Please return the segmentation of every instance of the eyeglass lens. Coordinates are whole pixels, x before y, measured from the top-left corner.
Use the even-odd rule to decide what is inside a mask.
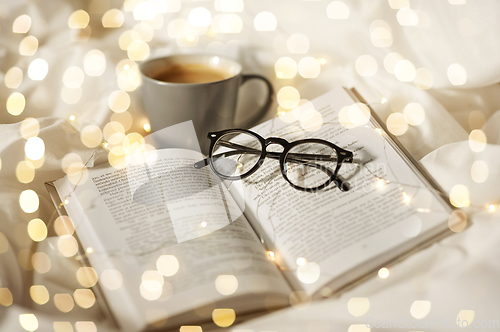
[[[262,145],[258,138],[252,135],[242,132],[232,132],[223,135],[218,139],[213,148],[212,161],[215,171],[224,176],[231,177],[236,177],[241,176],[247,173],[257,164],[262,153]]]
[[[320,187],[329,181],[334,174],[337,166],[337,155],[336,150],[326,144],[318,143],[311,143],[307,142],[293,146],[288,152],[285,158],[284,165],[286,177],[291,183],[299,187],[309,189]]]

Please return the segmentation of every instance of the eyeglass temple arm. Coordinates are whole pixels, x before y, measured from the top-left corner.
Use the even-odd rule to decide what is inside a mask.
[[[262,151],[237,144],[232,142],[224,141],[220,141],[220,145],[231,148],[239,149],[240,150],[229,151],[222,153],[214,155],[211,157],[229,156],[244,153],[252,154],[256,154],[260,155]],[[302,154],[290,153],[287,155],[293,158],[297,158],[309,160],[337,161],[337,158],[328,155]],[[207,166],[209,157],[195,163],[194,167],[198,169]],[[279,159],[281,154],[282,153],[276,152],[267,152],[267,157],[274,159]],[[352,158],[344,160],[346,162],[352,162]]]

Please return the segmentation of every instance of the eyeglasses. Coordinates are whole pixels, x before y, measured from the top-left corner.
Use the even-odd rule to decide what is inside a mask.
[[[343,163],[353,163],[353,153],[343,149],[325,140],[319,139],[306,139],[290,142],[282,138],[274,137],[264,138],[256,133],[245,129],[230,129],[221,131],[208,133],[208,137],[211,141],[208,158],[195,163],[194,167],[199,169],[209,165],[216,175],[225,180],[237,180],[245,178],[254,173],[263,163],[266,157],[279,160],[282,177],[294,188],[303,191],[313,191],[322,189],[333,182],[342,191],[349,191],[349,186],[337,175]],[[267,152],[267,146],[277,144],[283,147],[283,152]]]

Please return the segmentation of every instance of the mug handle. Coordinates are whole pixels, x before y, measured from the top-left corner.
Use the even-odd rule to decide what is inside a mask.
[[[254,79],[258,79],[264,81],[266,85],[268,90],[268,94],[266,102],[251,118],[243,122],[240,126],[244,128],[248,128],[256,125],[259,120],[266,114],[270,107],[272,103],[274,95],[274,91],[273,87],[269,81],[264,77],[260,75],[252,74],[247,75],[243,75],[241,85],[250,80]]]

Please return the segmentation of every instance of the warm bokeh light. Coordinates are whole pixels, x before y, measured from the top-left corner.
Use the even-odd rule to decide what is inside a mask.
[[[164,283],[164,278],[161,273],[155,270],[146,270],[142,275],[142,280],[141,287],[144,287],[147,291],[154,292],[158,290],[159,289],[161,289]]]
[[[7,88],[14,89],[18,88],[21,84],[23,80],[23,71],[18,67],[11,67],[5,74],[4,81]]]
[[[67,178],[70,183],[76,186],[77,185],[82,184],[86,182],[88,178],[88,172],[87,168],[83,164],[79,162],[75,162],[68,166],[67,171]]]
[[[78,251],[78,244],[76,240],[73,236],[69,235],[64,235],[60,237],[59,237],[57,242],[57,246],[58,250],[62,256],[67,257],[71,257],[75,255]]]
[[[303,265],[307,263],[307,260],[303,257],[299,257],[298,259],[297,257],[296,264],[299,266]]]
[[[277,96],[277,100],[280,106],[281,106],[286,109],[291,109],[295,107],[299,104],[300,98],[300,94],[298,90],[291,86],[285,86],[278,91]]]
[[[217,11],[226,12],[242,12],[244,8],[244,5],[243,0],[215,0],[214,4],[215,8]]]
[[[388,278],[389,274],[389,270],[386,268],[385,267],[381,268],[378,272],[378,276],[383,279],[384,279]]]
[[[486,135],[482,130],[478,129],[471,131],[470,135],[469,136],[469,145],[472,151],[476,152],[480,152],[484,150],[486,147],[487,143],[487,139]]]
[[[275,65],[275,69],[276,77],[282,79],[289,79],[294,77],[297,73],[297,64],[292,58],[288,57],[281,57],[276,61]]]
[[[18,92],[14,92],[7,98],[6,105],[7,110],[9,114],[16,116],[20,115],[24,110],[25,109],[26,101],[24,95]]]
[[[39,43],[37,38],[33,36],[28,36],[23,39],[19,45],[19,51],[20,55],[27,56],[31,56],[35,54],[38,48]]]
[[[344,2],[340,1],[332,1],[327,7],[327,14],[328,18],[333,19],[348,19],[350,12],[349,8]]]
[[[125,111],[126,112],[118,113],[113,113],[110,118],[110,121],[118,122],[119,123],[124,127],[125,131],[128,131],[131,127],[133,123],[133,118],[131,114],[129,112]]]
[[[130,107],[131,101],[129,94],[126,92],[121,90],[117,90],[117,91],[112,92],[108,98],[108,105],[109,107],[113,112],[120,113],[125,111]]]
[[[425,318],[429,313],[431,309],[431,302],[429,301],[422,300],[418,300],[413,302],[410,308],[410,313],[414,318],[419,320]]]
[[[151,1],[145,1],[137,4],[133,10],[133,16],[135,20],[142,21],[150,21],[154,19],[156,14],[155,9]]]
[[[117,169],[122,169],[126,167],[128,162],[129,156],[127,152],[124,147],[121,146],[117,146],[112,148],[108,154],[108,161],[112,167],[116,168]]]
[[[139,41],[141,40],[141,36],[140,35],[137,31],[131,30],[127,30],[121,34],[118,40],[119,45],[120,49],[126,51],[131,44],[135,41]],[[123,68],[123,65],[119,65],[124,61],[133,62],[133,61],[126,59],[128,60],[122,60],[117,67],[117,71],[119,67],[121,72]],[[130,69],[130,65],[129,63],[129,67]],[[118,71],[117,74],[119,74]]]
[[[234,322],[236,318],[236,314],[234,310],[232,309],[215,309],[212,313],[212,319],[215,324],[220,327],[227,327],[231,326]]]
[[[425,68],[418,68],[416,71],[416,75],[414,79],[414,83],[416,87],[420,89],[425,90],[432,88],[432,87],[434,83],[434,79],[433,75],[431,71]]]
[[[43,140],[39,137],[31,137],[26,141],[25,148],[25,153],[28,158],[32,160],[37,160],[41,159],[44,155],[45,151],[45,144]]]
[[[96,284],[98,280],[98,276],[95,270],[91,267],[81,267],[77,270],[76,275],[76,277],[79,283],[84,287],[88,288],[92,287]]]
[[[394,74],[395,67],[398,62],[404,59],[399,53],[395,52],[390,52],[392,53],[387,54],[384,59],[384,67],[388,73]]]
[[[189,23],[185,20],[181,18],[176,18],[178,19],[173,19],[168,25],[167,30],[168,36],[171,38],[176,38],[177,36],[181,31],[189,29]]]
[[[93,148],[97,146],[102,142],[102,138],[103,138],[101,129],[95,125],[88,125],[82,129],[80,137],[83,144],[89,148]]]
[[[461,210],[454,210],[450,215],[448,221],[448,226],[451,231],[458,233],[458,232],[462,232],[467,226],[468,218],[466,213]]]
[[[373,56],[369,55],[363,55],[359,57],[358,57],[355,63],[355,67],[356,71],[359,75],[367,77],[368,76],[374,76],[376,73],[378,69],[378,64],[376,60]]]
[[[168,277],[175,275],[178,272],[179,268],[179,263],[176,257],[172,255],[162,255],[157,259],[156,264],[157,269],[163,276]]]
[[[400,25],[403,26],[417,26],[419,22],[419,18],[416,12],[410,8],[409,7],[406,7],[399,9],[397,13],[397,19]]]
[[[70,294],[64,293],[57,293],[59,294],[55,294],[53,299],[55,305],[58,310],[64,313],[70,312],[74,307],[74,301]]]
[[[74,300],[78,306],[82,308],[87,309],[93,306],[96,300],[96,298],[92,290],[88,289],[76,289],[73,295]]]
[[[13,304],[13,298],[12,294],[9,289],[4,287],[5,288],[0,288],[0,305],[7,307]]]
[[[34,219],[33,219],[28,223],[27,230],[30,237],[33,241],[38,242],[43,241],[47,236],[47,232],[48,234],[47,228],[45,224],[41,219],[37,218],[36,218]]]
[[[51,261],[49,257],[46,253],[42,252],[37,252],[33,254],[32,259],[32,264],[34,269],[37,273],[42,274],[47,273],[51,268]]]
[[[122,26],[124,22],[124,16],[122,12],[118,9],[114,8],[109,10],[103,15],[102,19],[102,23],[103,27],[108,28],[118,28]]]
[[[425,111],[421,104],[414,102],[412,103],[407,104],[407,105],[404,109],[404,117],[407,123],[414,126],[417,126],[423,123],[425,119]]]
[[[362,126],[366,124],[370,121],[371,116],[371,112],[368,106],[362,103],[355,103],[349,107],[348,112],[349,122],[353,124],[355,126]]]
[[[207,8],[203,7],[197,7],[193,9],[189,13],[188,17],[188,21],[191,26],[196,27],[206,27],[210,26],[212,20],[212,16],[210,12]]]
[[[321,113],[313,109],[307,109],[301,114],[300,119],[300,124],[302,128],[306,131],[310,132],[314,132],[320,129],[323,124],[323,119]]]
[[[34,285],[30,287],[30,294],[31,298],[36,304],[41,305],[46,304],[49,300],[49,293],[46,287],[42,285]]]
[[[216,278],[215,282],[215,286],[218,292],[223,295],[230,295],[235,293],[238,288],[238,282],[237,278],[233,275],[220,275]]]
[[[103,74],[106,68],[106,59],[104,54],[101,50],[94,49],[87,52],[83,59],[84,63],[84,70],[87,75],[92,76],[99,76]]]
[[[103,129],[103,136],[106,141],[111,145],[116,145],[121,143],[125,136],[125,130],[122,124],[118,122],[110,121]]]
[[[344,127],[348,129],[356,127],[356,126],[352,121],[350,118],[349,113],[351,106],[345,106],[343,107],[342,107],[338,114],[338,119],[340,124]]]
[[[473,164],[471,168],[471,176],[474,182],[479,183],[484,183],[488,179],[489,173],[489,167],[487,163],[482,160],[478,160],[473,163]]]
[[[460,327],[467,327],[471,326],[474,320],[475,316],[475,311],[473,310],[461,310],[457,316],[456,321],[459,322],[460,322]]]
[[[90,21],[90,17],[88,13],[81,9],[72,13],[68,19],[68,27],[71,29],[85,29],[88,25]]]
[[[392,45],[393,41],[391,30],[384,27],[379,27],[374,30],[371,34],[371,40],[373,45],[380,48],[389,47]]]
[[[141,40],[137,40],[139,41],[134,41],[128,46],[127,50],[127,54],[130,59],[134,61],[141,61],[146,59],[150,54],[150,49],[149,45],[145,42]]]
[[[39,204],[39,200],[38,196],[35,191],[29,189],[24,191],[20,194],[19,202],[22,209],[25,213],[32,213],[38,210]]]
[[[54,332],[74,332],[72,324],[69,322],[62,322],[58,321],[60,322],[53,322],[53,326]],[[79,332],[81,331],[76,331]]]
[[[123,277],[121,273],[117,270],[113,269],[107,269],[102,272],[101,276],[100,281],[103,286],[109,290],[116,290],[120,288],[122,286],[123,282]]]
[[[32,21],[29,15],[24,14],[19,16],[14,20],[12,27],[12,31],[15,33],[26,33],[30,30]]]
[[[38,329],[39,325],[38,320],[34,314],[20,314],[19,316],[19,320],[21,327],[27,331],[34,331]]]
[[[98,332],[97,327],[95,323],[91,321],[77,321],[75,324],[76,332]]]
[[[63,78],[62,80],[64,85],[69,88],[74,89],[78,88],[82,85],[85,76],[83,71],[81,68],[74,66],[70,66],[64,73]]]
[[[40,81],[44,79],[47,76],[49,68],[47,61],[43,59],[39,58],[37,58],[31,62],[28,68],[28,77],[33,80],[36,81]]]
[[[145,42],[148,42],[152,40],[154,36],[154,31],[151,25],[147,23],[143,22],[136,24],[133,29],[133,31],[137,32],[139,35],[141,40]]]
[[[21,124],[20,131],[22,137],[27,140],[32,137],[36,137],[39,133],[40,125],[37,119],[33,118],[25,118],[22,122]]]
[[[311,78],[309,79],[315,78],[319,75],[321,70],[321,66],[319,62],[316,58],[312,57],[305,57],[299,61],[298,68],[299,73],[302,77],[307,78]]]
[[[468,207],[470,204],[469,192],[468,188],[464,185],[457,185],[453,186],[450,192],[450,201],[453,206],[458,207]]]
[[[220,20],[219,24],[220,32],[223,33],[238,33],[242,31],[243,27],[243,22],[240,17],[236,14],[224,14]]]
[[[452,85],[457,86],[463,85],[466,83],[467,79],[467,73],[464,67],[457,63],[450,65],[447,70],[447,75],[449,80]]]
[[[319,265],[317,263],[313,262],[307,262],[307,263],[298,267],[296,272],[298,278],[302,283],[307,284],[312,284],[316,282],[319,278],[321,274],[321,270]]]
[[[277,25],[277,21],[276,16],[271,12],[265,11],[257,14],[254,20],[254,26],[257,31],[273,31],[276,29]]]
[[[409,8],[410,6],[410,1],[408,0],[388,0],[389,4],[389,6],[393,9]]]
[[[141,296],[145,299],[149,301],[154,301],[158,299],[162,296],[163,290],[163,285],[165,284],[164,279],[162,275],[158,271],[150,270],[144,272],[142,276],[142,281],[140,285],[140,290]]]
[[[410,61],[405,59],[397,62],[394,68],[394,72],[397,79],[402,82],[409,82],[413,81],[416,77],[416,70],[414,64]]]
[[[408,129],[408,124],[405,119],[404,115],[400,113],[392,113],[387,119],[386,124],[388,129],[393,135],[398,136],[405,134]]]
[[[67,153],[63,158],[61,162],[61,166],[63,171],[67,174],[68,172],[68,168],[71,164],[78,163],[83,164],[82,158],[77,154],[75,153]]]
[[[74,89],[69,88],[65,86],[66,87],[63,87],[60,94],[61,98],[66,104],[71,105],[78,103],[80,100],[83,92],[82,88],[79,87]]]
[[[201,332],[203,331],[201,327],[199,326],[181,326],[179,332]]]
[[[350,314],[356,317],[360,317],[366,314],[368,311],[370,307],[370,303],[368,298],[361,298],[357,297],[359,298],[351,298],[348,302],[347,307]]]
[[[29,161],[23,161],[19,162],[16,168],[16,177],[19,182],[24,183],[29,183],[33,181],[35,174],[35,170],[33,164]]]
[[[305,34],[299,33],[295,33],[290,36],[287,40],[287,48],[290,53],[295,54],[304,54],[308,52],[310,47],[310,44],[309,39]]]

